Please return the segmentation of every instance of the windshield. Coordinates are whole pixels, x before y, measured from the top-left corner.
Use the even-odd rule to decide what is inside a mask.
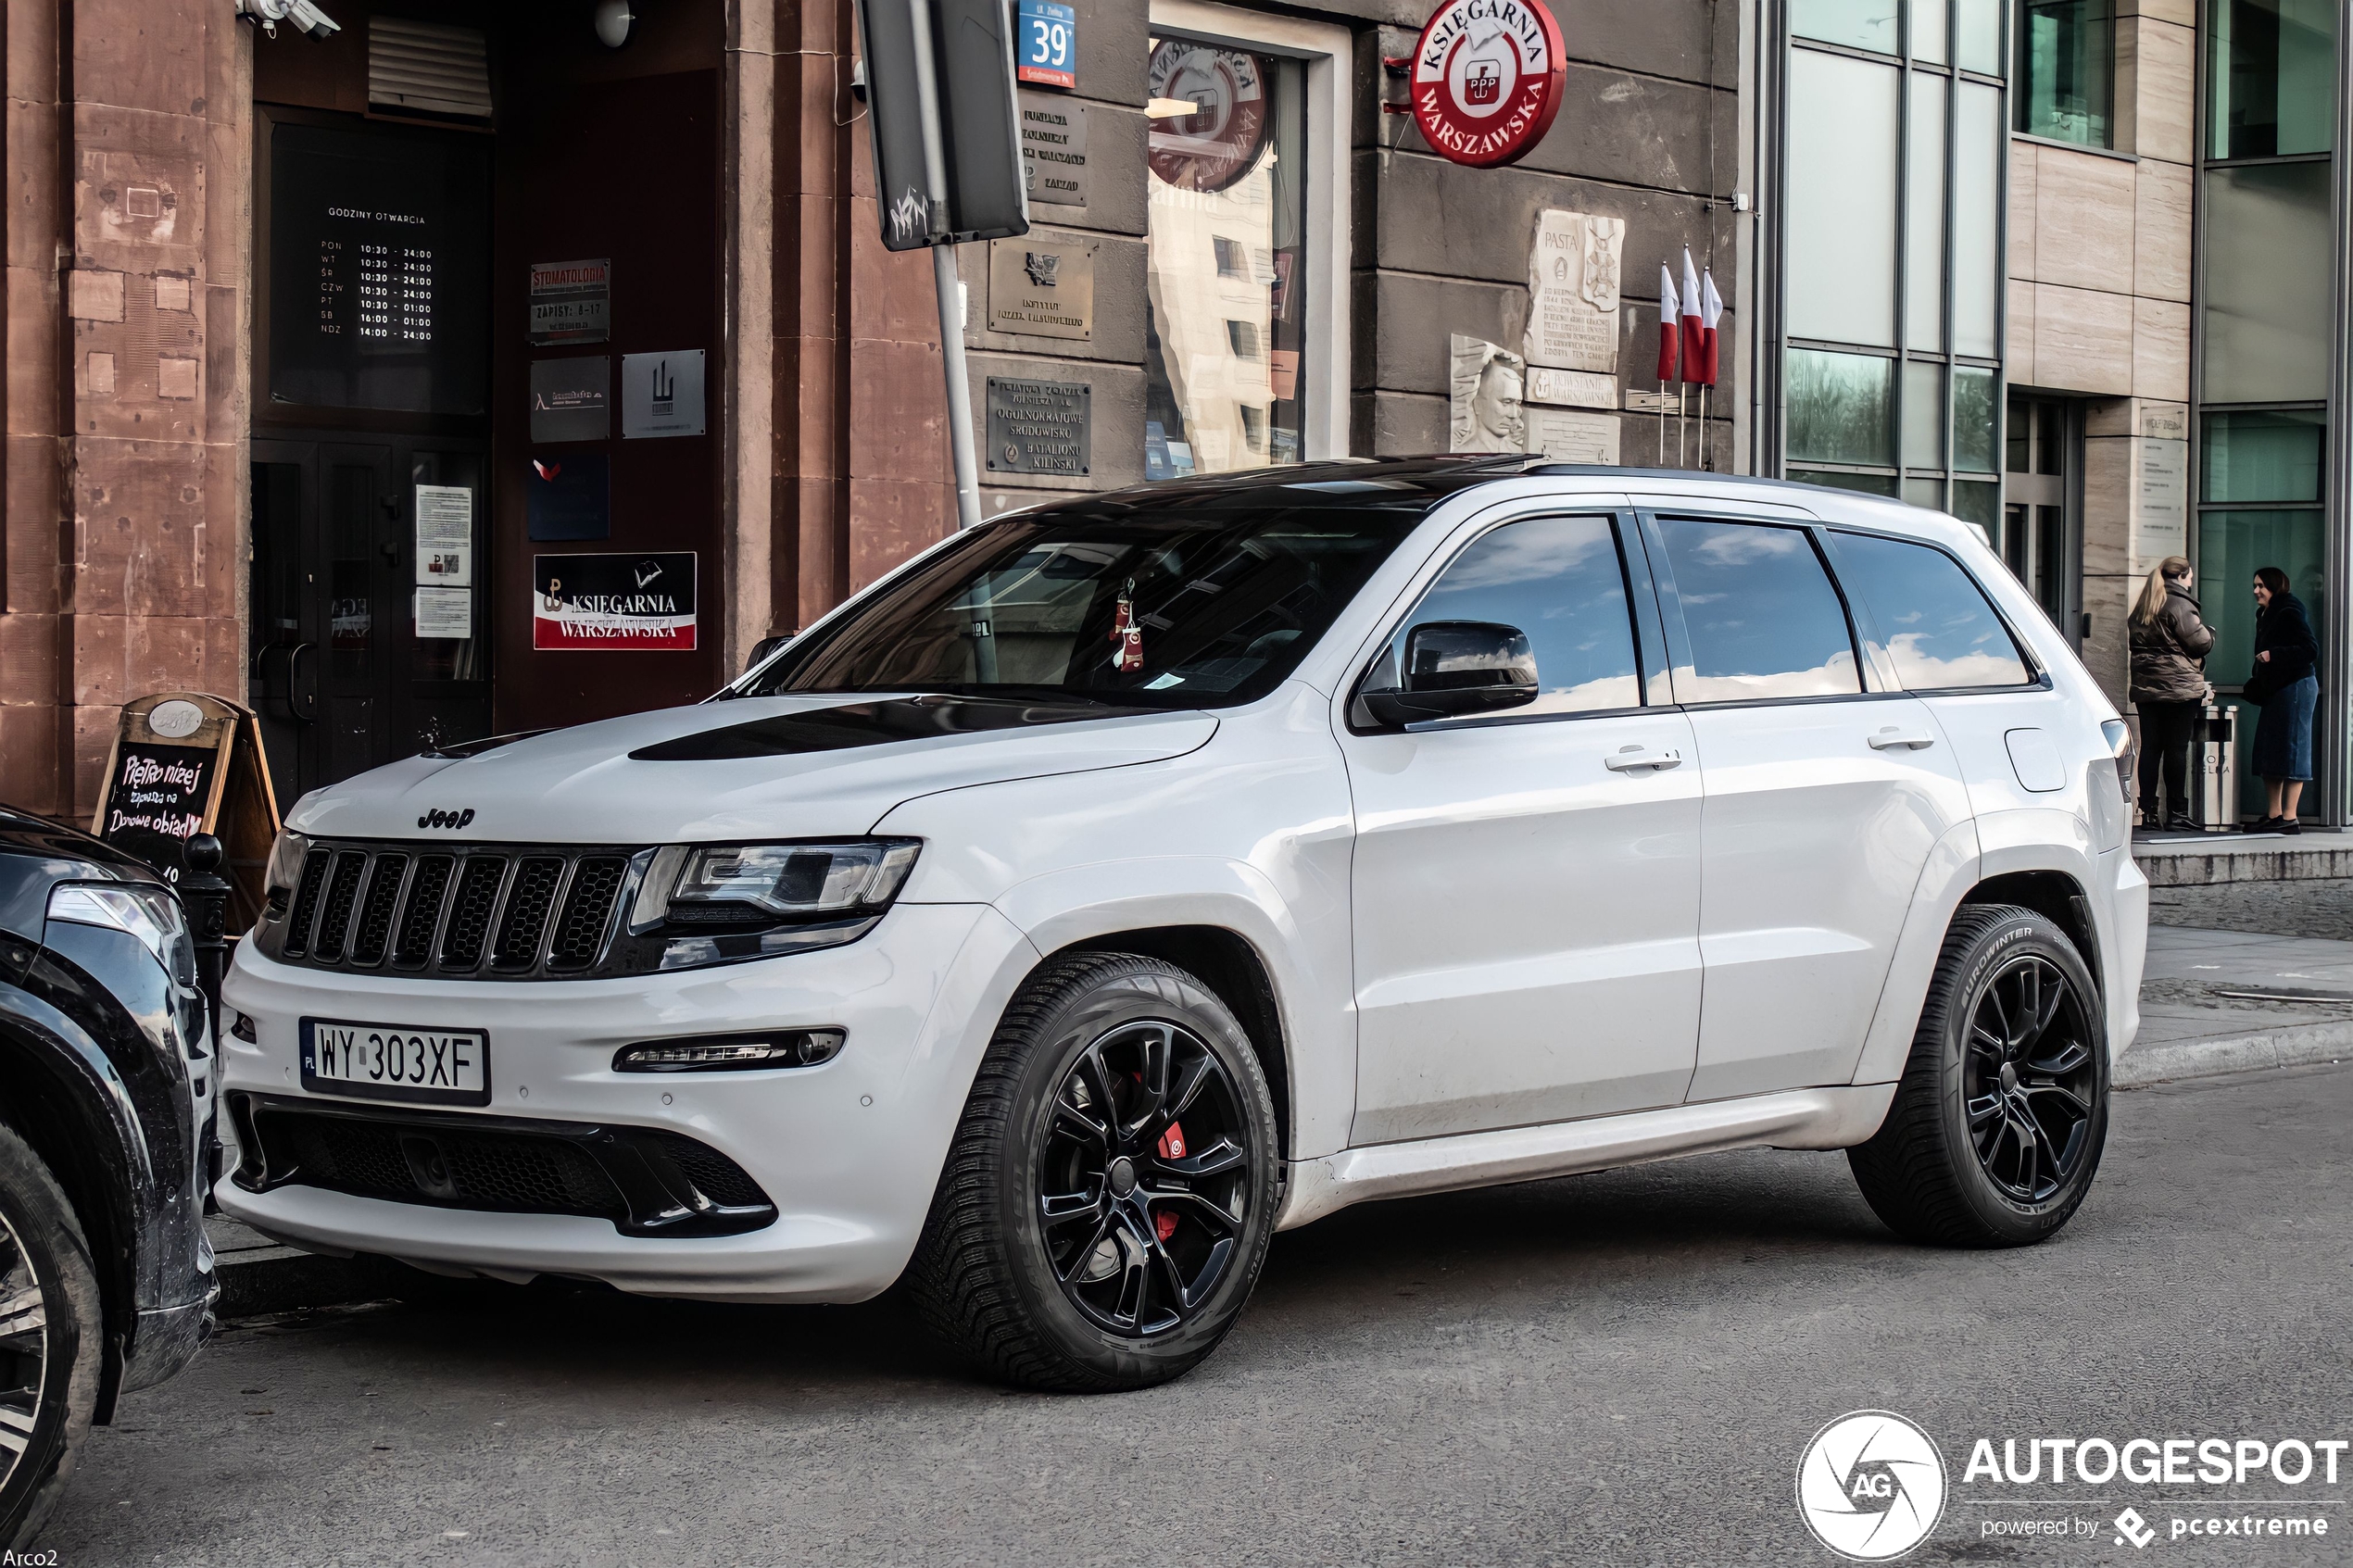
[[[1414,487],[1352,484],[1345,498],[1322,484],[1257,488],[1245,506],[1197,496],[1183,506],[1079,503],[975,528],[841,618],[800,639],[726,694],[736,696],[847,692],[918,691],[1029,698],[1056,694],[1135,707],[1195,708],[1238,705],[1265,695],[1289,675],[1340,611],[1424,515],[1433,496]]]

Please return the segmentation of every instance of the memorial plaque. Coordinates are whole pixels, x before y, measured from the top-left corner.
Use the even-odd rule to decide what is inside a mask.
[[[1620,424],[1617,415],[1530,406],[1525,409],[1529,450],[1560,462],[1614,466],[1620,463]]]
[[[1527,367],[1525,400],[1529,403],[1614,410],[1618,401],[1618,386],[1613,375],[1589,371],[1567,370],[1531,364]]]
[[[1553,209],[1541,212],[1531,248],[1529,269],[1530,303],[1523,351],[1528,363],[1614,375],[1617,367],[1621,261],[1626,227],[1622,219]]]
[[[1090,385],[989,377],[986,383],[987,466],[990,471],[1081,477],[1089,473],[1091,393]]]
[[[1085,207],[1088,198],[1088,110],[1083,104],[1041,94],[1022,93],[1019,99],[1021,145],[1028,199],[1032,202]]]
[[[996,240],[989,244],[988,330],[1001,332],[1083,340],[1091,338],[1093,242],[1051,240],[1033,234],[1016,239]]]

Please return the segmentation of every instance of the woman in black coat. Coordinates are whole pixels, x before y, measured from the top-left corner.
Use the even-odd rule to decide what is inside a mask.
[[[2259,608],[2255,639],[2255,664],[2242,693],[2246,700],[2261,705],[2262,712],[2254,743],[2252,767],[2266,782],[2267,813],[2256,831],[2299,832],[2298,814],[2302,786],[2312,778],[2312,729],[2318,693],[2317,643],[2302,604],[2291,594],[2288,576],[2275,566],[2258,570],[2253,590]]]

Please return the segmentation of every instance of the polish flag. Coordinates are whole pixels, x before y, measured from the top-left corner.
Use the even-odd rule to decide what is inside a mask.
[[[1703,385],[1718,385],[1719,366],[1719,341],[1718,323],[1724,306],[1712,279],[1712,271],[1704,271],[1701,280],[1702,353],[1700,381]]]
[[[1705,363],[1705,331],[1702,315],[1702,297],[1697,274],[1688,246],[1683,249],[1683,277],[1680,303],[1682,379],[1688,384],[1702,384],[1706,381],[1702,370]]]
[[[1657,378],[1662,384],[1677,380],[1679,361],[1678,297],[1670,266],[1661,263],[1660,334]]]

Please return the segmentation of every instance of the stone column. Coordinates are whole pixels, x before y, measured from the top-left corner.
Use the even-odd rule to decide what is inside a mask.
[[[6,795],[16,802],[78,816],[93,809],[120,703],[154,689],[194,687],[242,700],[249,318],[251,36],[214,0],[74,0],[49,6],[19,2],[8,7],[9,170],[16,205],[9,231],[8,669],[0,684],[7,709]]]

